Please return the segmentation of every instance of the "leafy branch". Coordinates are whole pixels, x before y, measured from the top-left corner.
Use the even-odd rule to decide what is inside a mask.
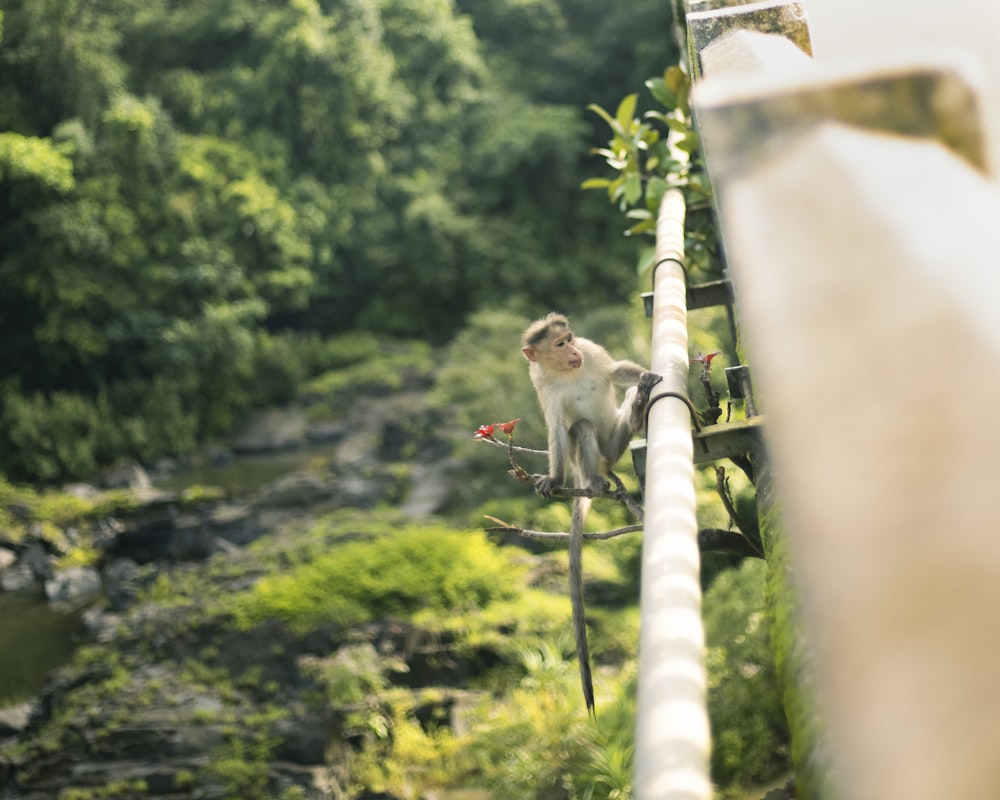
[[[655,223],[659,206],[665,193],[673,187],[683,191],[688,212],[686,251],[689,264],[706,272],[718,272],[719,244],[711,214],[713,195],[701,155],[701,140],[694,126],[689,102],[690,78],[679,66],[671,66],[661,76],[645,80],[645,86],[660,107],[637,116],[638,93],[628,94],[619,104],[613,115],[596,103],[586,107],[602,118],[611,129],[611,137],[606,146],[592,149],[592,154],[601,156],[618,175],[610,178],[596,177],[583,181],[581,188],[587,190],[603,190],[630,222],[625,235],[655,235]],[[644,248],[637,265],[640,276],[650,269],[655,258],[655,247]]]

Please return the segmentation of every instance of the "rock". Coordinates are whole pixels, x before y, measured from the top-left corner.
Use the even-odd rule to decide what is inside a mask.
[[[141,464],[131,459],[126,459],[119,462],[103,476],[101,484],[104,488],[111,489],[127,488],[134,490],[143,490],[152,488],[152,483],[148,474]]]
[[[319,712],[303,712],[293,709],[288,717],[277,721],[273,730],[279,741],[275,755],[280,760],[303,765],[324,764],[328,751],[334,740],[335,729],[332,721]]]
[[[42,542],[33,542],[21,552],[16,561],[0,571],[0,589],[7,592],[17,592],[30,591],[40,582],[48,579],[52,574],[52,559]],[[2,552],[7,553],[12,552],[4,548]]]
[[[72,483],[62,486],[62,492],[71,496],[81,499],[91,499],[97,496],[98,492],[97,488],[91,484],[87,483]]]
[[[0,573],[0,589],[6,592],[19,592],[28,591],[34,588],[36,584],[35,576],[29,566],[21,563],[17,563]]]
[[[315,422],[310,424],[306,432],[306,436],[309,442],[314,444],[333,443],[337,442],[344,438],[347,432],[347,425],[342,421],[331,421]]]
[[[207,529],[216,537],[235,545],[244,546],[258,538],[264,531],[253,508],[248,504],[240,503],[238,504],[222,504],[215,507],[210,511],[205,521]]]
[[[53,607],[70,610],[80,608],[92,602],[101,596],[102,585],[100,573],[94,567],[71,567],[57,573],[45,582],[45,591],[47,599]]]
[[[40,542],[36,541],[31,544],[21,553],[18,564],[27,566],[36,580],[43,581],[49,578],[53,573],[53,560],[49,552],[46,542]]]
[[[121,615],[117,613],[110,613],[105,611],[98,605],[92,605],[81,614],[81,619],[87,631],[94,640],[103,643],[113,642],[117,627],[121,622]]]
[[[299,473],[283,477],[266,487],[258,498],[258,505],[276,507],[296,507],[307,506],[330,500],[336,487],[335,481],[331,477],[308,473]]]
[[[232,435],[232,451],[242,454],[272,452],[302,446],[306,440],[307,421],[304,414],[298,409],[273,409],[250,414]]]
[[[134,603],[140,588],[140,572],[138,564],[134,560],[127,558],[116,558],[107,563],[103,569],[102,575],[106,598],[112,611],[119,612],[126,610]]]
[[[13,551],[6,548],[0,547],[0,572],[1,572],[9,567],[17,561],[17,554]]]
[[[128,558],[142,565],[160,559],[178,561],[192,561],[203,560],[214,552],[214,536],[206,532],[200,518],[193,514],[179,514],[168,508],[165,513],[143,520],[134,527],[126,529],[117,536],[109,549],[113,556]]]
[[[33,702],[26,702],[18,705],[0,709],[0,739],[6,738],[20,734],[27,727],[33,708]]]
[[[378,477],[371,478],[352,475],[344,478],[337,483],[336,490],[337,505],[359,508],[372,508],[385,497],[388,488],[386,480]]]
[[[419,518],[429,516],[442,511],[452,496],[466,462],[455,460],[427,465],[414,465],[411,471],[411,488],[401,508],[402,514],[408,518]]]

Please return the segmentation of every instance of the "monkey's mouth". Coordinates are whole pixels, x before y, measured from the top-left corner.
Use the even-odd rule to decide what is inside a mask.
[[[569,362],[569,366],[574,369],[580,368],[582,365],[582,359],[578,360],[572,361]]]

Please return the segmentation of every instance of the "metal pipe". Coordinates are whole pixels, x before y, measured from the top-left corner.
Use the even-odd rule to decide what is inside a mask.
[[[635,797],[639,800],[712,800],[712,787],[709,775],[710,734],[706,703],[705,640],[701,614],[700,557],[697,540],[691,419],[687,404],[670,396],[650,407],[647,431],[646,509],[642,561],[637,727],[635,745]],[[685,204],[682,193],[677,189],[666,192],[658,212],[654,280],[651,369],[664,377],[654,390],[654,396],[668,392],[686,395],[689,366],[685,275],[683,265]]]

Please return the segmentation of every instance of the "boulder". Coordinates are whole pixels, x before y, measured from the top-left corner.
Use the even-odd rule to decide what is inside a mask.
[[[258,504],[267,507],[303,507],[330,500],[336,487],[335,480],[327,476],[310,473],[296,473],[279,479],[265,488],[258,499]]]
[[[101,485],[108,489],[117,489],[126,488],[134,490],[145,490],[151,488],[152,483],[148,474],[141,464],[131,459],[125,459],[115,464],[102,478]]]
[[[89,604],[101,596],[102,586],[100,573],[94,568],[86,566],[68,568],[57,572],[49,579],[45,581],[45,594],[51,606],[62,609],[77,609]]]
[[[0,739],[15,736],[24,731],[28,724],[33,708],[33,703],[29,701],[18,705],[0,709]]]
[[[28,565],[19,562],[0,572],[0,590],[7,592],[22,592],[31,590],[35,587],[36,581],[35,577],[31,569]]]
[[[250,414],[234,432],[231,441],[233,452],[240,454],[265,453],[294,448],[302,446],[306,442],[307,421],[303,412],[297,409],[271,409]]]

